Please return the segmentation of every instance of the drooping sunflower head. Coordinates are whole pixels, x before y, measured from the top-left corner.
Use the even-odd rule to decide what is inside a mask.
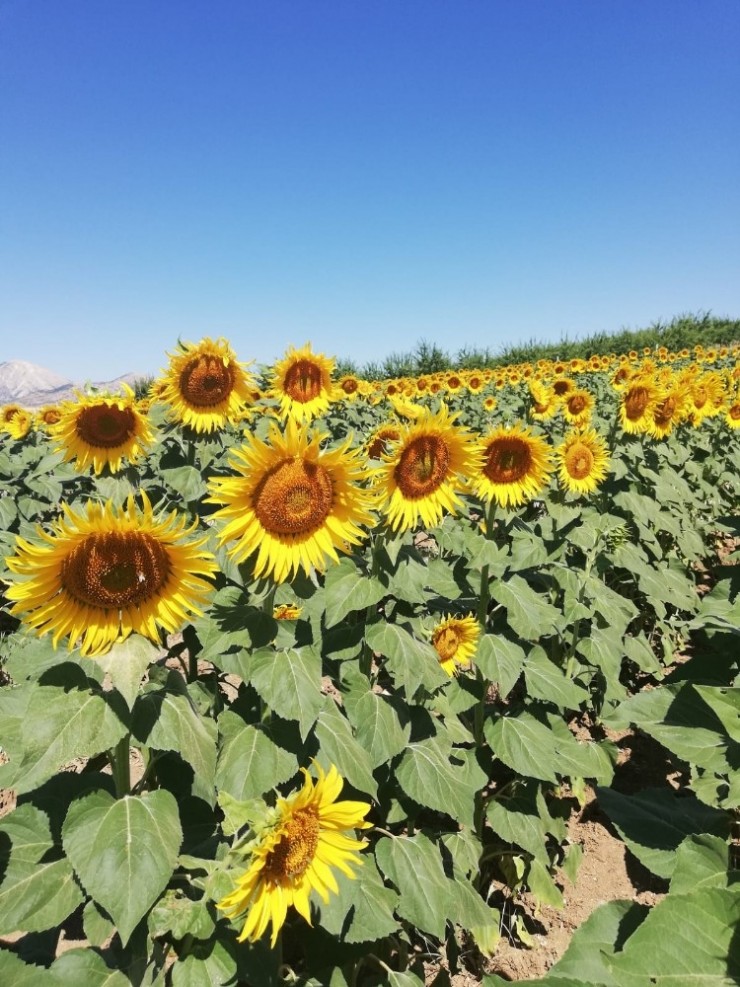
[[[457,673],[460,666],[469,664],[475,654],[480,636],[480,624],[471,614],[464,617],[447,617],[437,624],[432,633],[432,643],[439,656],[440,666],[451,676]]]
[[[279,400],[280,412],[282,416],[300,422],[309,422],[314,418],[325,413],[333,401],[337,399],[337,391],[331,379],[335,364],[335,360],[322,354],[314,354],[309,343],[298,350],[291,346],[283,359],[274,364],[270,394]]]
[[[416,422],[406,427],[400,438],[383,457],[383,462],[374,479],[383,501],[382,510],[390,527],[397,531],[408,531],[420,522],[429,528],[435,527],[442,519],[445,512],[455,513],[460,505],[459,492],[475,467],[475,446],[468,431],[455,424],[456,414],[451,415],[443,404],[436,414],[425,408]]]
[[[359,450],[350,448],[351,438],[338,448],[322,451],[321,444],[327,435],[319,433],[312,435],[290,418],[283,433],[277,423],[272,423],[266,443],[251,434],[243,446],[232,451],[229,463],[235,475],[211,480],[209,502],[220,506],[213,518],[225,523],[219,534],[220,544],[233,543],[227,550],[238,564],[253,556],[255,577],[268,577],[281,584],[300,570],[324,572],[329,560],[338,561],[338,552],[346,552],[362,541],[366,533],[363,527],[375,524],[371,508],[376,498],[365,486],[365,474]]]
[[[50,533],[37,529],[42,545],[17,537],[16,554],[7,559],[8,568],[20,578],[6,590],[6,596],[15,603],[10,609],[41,636],[51,633],[54,646],[66,636],[70,650],[80,643],[83,656],[100,655],[134,631],[158,643],[160,629],[173,634],[192,614],[198,615],[212,587],[209,581],[217,569],[213,556],[203,548],[206,539],[188,540],[194,526],[188,528],[186,519],[175,514],[156,518],[147,495],[142,491],[142,509],[137,508],[133,495],[122,509],[89,501],[81,513],[63,503],[64,517],[57,521]]]
[[[529,410],[529,414],[532,419],[539,421],[545,421],[552,418],[555,414],[558,408],[558,399],[553,388],[546,386],[538,381],[532,381],[529,386],[531,399],[532,402]]]
[[[231,919],[245,917],[239,941],[256,941],[272,925],[271,942],[273,948],[291,905],[311,925],[309,896],[315,890],[326,904],[329,900],[329,892],[336,894],[339,890],[332,868],[337,869],[350,878],[357,876],[352,868],[362,864],[359,854],[368,844],[349,835],[348,831],[370,828],[365,818],[371,807],[369,803],[337,799],[345,782],[332,764],[326,774],[317,763],[313,763],[318,776],[315,782],[304,768],[304,787],[293,796],[278,799],[274,823],[263,830],[251,853],[247,868],[236,881],[235,889],[218,902],[217,907]]]
[[[64,402],[59,421],[49,429],[57,442],[57,449],[63,453],[65,461],[73,462],[75,469],[80,472],[92,466],[97,476],[107,467],[112,472],[117,472],[122,468],[123,460],[133,461],[144,453],[154,439],[146,416],[141,413],[132,390],[125,385],[124,393],[118,396],[78,395],[76,402]]]
[[[607,476],[610,457],[605,440],[592,429],[571,431],[555,451],[559,479],[562,487],[571,492],[583,495],[593,492]]]
[[[228,342],[222,338],[215,340],[205,338],[196,344],[179,342],[179,352],[170,355],[170,363],[160,382],[155,383],[153,396],[168,405],[170,419],[199,433],[208,433],[224,427],[236,419],[243,408],[250,403],[254,381],[245,369],[246,365],[238,362]]]
[[[498,426],[479,441],[480,466],[473,478],[473,488],[476,495],[487,504],[494,500],[502,507],[517,507],[536,496],[547,484],[552,471],[550,447],[544,438],[533,434],[530,429],[515,425],[511,427]]]

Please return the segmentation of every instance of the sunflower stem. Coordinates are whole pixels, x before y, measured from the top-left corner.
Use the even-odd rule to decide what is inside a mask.
[[[126,733],[109,754],[116,791],[116,797],[121,798],[130,793],[131,786],[130,777],[130,733]]]
[[[195,442],[191,439],[189,439],[187,445],[187,465],[194,466],[195,464],[195,457],[196,451]]]

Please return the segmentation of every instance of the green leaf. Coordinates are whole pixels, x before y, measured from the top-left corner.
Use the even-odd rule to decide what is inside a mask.
[[[420,805],[450,815],[467,826],[473,827],[475,795],[487,782],[487,776],[472,757],[467,757],[467,752],[459,749],[452,749],[440,743],[439,738],[433,737],[409,745],[397,768],[396,775],[398,783],[407,795]]]
[[[213,720],[200,715],[187,691],[186,683],[180,674],[174,670],[169,672],[164,688],[149,689],[136,700],[132,720],[132,733],[141,743],[157,750],[174,751],[193,769],[193,792],[213,806],[215,798],[214,789],[216,761],[216,745],[217,729]]]
[[[502,841],[516,845],[544,862],[549,863],[546,846],[547,840],[546,822],[540,813],[533,786],[529,785],[526,790],[516,789],[512,797],[495,798],[490,801],[486,810],[486,816],[494,832]]]
[[[676,850],[686,837],[693,834],[706,833],[725,836],[729,831],[729,817],[726,813],[708,806],[693,797],[676,795],[673,790],[652,788],[627,796],[608,788],[596,787],[598,803],[614,825],[629,848],[647,869],[663,878],[670,878],[676,864]]]
[[[539,858],[534,858],[530,862],[526,877],[526,881],[532,894],[538,903],[561,909],[564,904],[562,893],[555,883],[546,866]]]
[[[49,859],[54,849],[48,819],[45,814],[29,804],[18,807],[0,822],[0,873],[4,874],[0,888],[0,936],[16,932],[40,932],[60,924],[82,903],[83,898],[67,859]]]
[[[597,907],[580,927],[576,930],[564,955],[551,968],[547,983],[550,977],[557,983],[560,978],[584,978],[585,983],[601,984],[617,987],[606,960],[614,955],[616,948],[621,948],[625,940],[638,926],[648,912],[647,907],[628,900],[614,900]]]
[[[83,909],[83,928],[85,936],[93,946],[100,947],[115,933],[115,926],[109,917],[103,913],[99,906],[90,898]]]
[[[2,948],[0,952],[0,983],[9,987],[56,987],[52,973],[42,966],[24,963],[16,954],[8,949]]]
[[[64,953],[55,960],[50,969],[55,987],[99,987],[131,987],[131,980],[122,972],[107,966],[102,956],[94,950],[88,948],[71,950]]]
[[[271,709],[284,719],[298,721],[302,739],[306,738],[322,707],[324,698],[321,692],[321,678],[322,664],[320,651],[313,646],[282,651],[261,649],[250,656],[248,662],[248,673],[245,677]]]
[[[104,656],[92,659],[101,668],[114,688],[123,696],[129,709],[132,708],[134,700],[138,694],[141,681],[147,668],[160,656],[161,651],[142,635],[134,634],[122,643],[115,644]]]
[[[563,709],[575,710],[590,700],[589,692],[582,686],[569,679],[559,667],[549,660],[543,648],[536,644],[526,657],[524,665],[524,674],[528,692],[533,697],[554,703]]]
[[[187,935],[203,940],[209,939],[215,931],[215,922],[203,900],[193,900],[180,888],[170,889],[156,902],[149,915],[148,928],[151,936],[160,937],[169,932],[176,939],[182,939]]]
[[[373,578],[362,572],[351,559],[343,558],[339,563],[330,567],[326,573],[325,584],[326,607],[325,612],[326,627],[330,628],[339,623],[351,612],[363,610],[378,603],[388,592],[378,578]]]
[[[651,910],[647,917],[627,941],[622,951],[607,960],[615,982],[622,987],[648,983],[663,987],[676,987],[690,984],[705,987],[728,987],[740,980],[740,951],[734,948],[740,919],[740,898],[735,889],[712,889],[699,890],[689,895],[669,895]]]
[[[20,794],[32,791],[76,758],[91,757],[113,747],[126,733],[126,726],[117,715],[112,704],[99,692],[90,688],[87,678],[78,666],[66,662],[63,667],[50,671],[47,675],[59,674],[60,686],[45,685],[33,688],[23,722],[24,747],[22,760],[11,765],[12,775],[3,777],[3,783]],[[64,687],[60,687],[63,675],[65,680]]]
[[[396,887],[400,894],[400,899],[397,909],[399,915],[419,928],[441,939],[444,935],[447,916],[451,909],[450,883],[444,872],[438,848],[422,833],[410,838],[381,838],[376,847],[376,859],[381,871]]]
[[[365,792],[375,797],[377,793],[377,785],[372,772],[373,766],[367,751],[354,736],[349,722],[331,699],[326,698],[316,722],[315,734],[320,746],[319,752],[320,760],[334,764],[342,775],[360,792]]]
[[[200,500],[207,492],[207,488],[200,470],[188,465],[176,467],[160,469],[159,474],[164,483],[177,493],[182,500],[186,503]]]
[[[237,964],[234,945],[216,940],[206,943],[197,943],[185,958],[177,961],[171,968],[171,987],[225,987],[236,983]]]
[[[369,942],[384,938],[398,930],[399,924],[393,912],[399,900],[398,894],[390,888],[385,887],[372,855],[363,854],[361,858],[363,862],[353,880],[341,873],[336,874],[339,891],[337,895],[331,895],[328,904],[321,903],[318,908],[319,916],[317,923],[328,933],[348,943]]]
[[[355,730],[357,742],[367,751],[373,768],[389,761],[406,748],[410,734],[410,725],[401,726],[397,713],[391,704],[383,697],[371,691],[366,691],[354,702],[345,701],[348,716]]]
[[[489,682],[496,684],[502,698],[506,698],[521,674],[524,666],[525,654],[521,646],[503,637],[497,635],[485,634],[479,641],[475,662]]]
[[[220,792],[226,792],[238,801],[246,801],[265,794],[290,778],[296,773],[298,766],[295,755],[278,746],[272,741],[263,725],[256,726],[247,724],[235,713],[227,710],[219,716],[218,727],[223,737],[216,774],[216,785]]]
[[[520,575],[511,575],[506,581],[502,580],[496,583],[493,590],[493,598],[507,609],[508,624],[521,639],[535,641],[558,630],[562,623],[562,613],[546,600],[541,593],[536,592]]]
[[[396,686],[405,690],[407,698],[411,699],[421,687],[430,693],[448,681],[450,676],[440,667],[439,655],[430,643],[420,640],[401,625],[382,622],[367,626],[366,639],[369,648],[387,659],[387,667],[393,676]]]
[[[696,890],[708,887],[726,887],[740,880],[740,874],[736,871],[729,873],[729,848],[726,840],[703,833],[687,837],[681,844],[678,849],[670,887],[671,893],[689,894]]]
[[[63,828],[63,846],[86,891],[111,915],[125,946],[137,924],[166,887],[175,867],[182,838],[182,833],[176,801],[170,792],[161,789],[138,796],[129,796],[116,800],[106,792],[96,792],[71,803]]]

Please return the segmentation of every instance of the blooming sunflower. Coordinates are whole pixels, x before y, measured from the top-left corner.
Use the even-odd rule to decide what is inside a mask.
[[[16,415],[24,410],[20,405],[12,403],[3,406],[0,410],[0,428],[6,428]]]
[[[659,439],[667,437],[673,430],[676,425],[689,416],[689,396],[688,389],[677,381],[673,381],[659,391],[655,404],[651,407],[648,417],[646,431],[653,437]]]
[[[247,869],[237,880],[235,889],[218,902],[217,907],[231,919],[245,917],[239,941],[257,941],[272,924],[271,943],[274,947],[290,906],[294,906],[302,917],[311,925],[309,896],[313,890],[328,904],[330,891],[336,894],[339,889],[331,868],[336,868],[350,878],[357,877],[351,867],[363,864],[359,853],[369,844],[346,834],[348,830],[365,829],[371,826],[364,818],[371,807],[369,803],[348,800],[336,801],[345,782],[333,764],[327,774],[314,762],[318,777],[315,783],[306,769],[301,769],[305,778],[303,789],[288,798],[280,798],[274,811],[274,821],[259,833],[254,844]]]
[[[344,398],[353,401],[357,399],[361,392],[359,380],[353,375],[344,375],[339,381],[337,385],[338,389]]]
[[[279,399],[280,412],[283,417],[308,422],[327,411],[338,395],[330,377],[336,363],[333,358],[328,358],[322,354],[313,354],[310,343],[298,350],[291,346],[283,360],[276,362],[273,369],[270,395]]]
[[[635,376],[629,382],[624,390],[619,412],[621,424],[626,433],[637,434],[646,432],[649,426],[650,416],[653,409],[658,400],[658,390],[652,378]]]
[[[62,452],[65,461],[72,461],[76,470],[81,473],[91,465],[98,476],[107,466],[112,473],[121,470],[123,458],[134,461],[154,439],[146,417],[139,411],[134,392],[124,384],[125,392],[121,396],[78,395],[77,401],[64,402],[58,423],[50,427],[50,432],[57,441],[57,450]]]
[[[494,500],[503,507],[517,507],[534,497],[547,483],[552,469],[550,459],[551,449],[544,438],[532,434],[530,429],[516,425],[509,428],[502,426],[496,427],[479,441],[481,465],[472,480],[474,492],[482,501],[489,502]]]
[[[439,656],[440,665],[450,676],[457,674],[459,666],[469,664],[475,654],[480,634],[480,625],[474,616],[469,615],[464,617],[447,617],[437,624],[432,633],[432,643]]]
[[[33,415],[29,412],[25,410],[19,410],[6,425],[5,429],[11,436],[17,440],[25,438],[31,430],[33,425]]]
[[[740,429],[740,396],[736,396],[733,402],[729,404],[725,416],[725,421],[728,426],[733,429]]]
[[[238,416],[241,410],[252,401],[253,378],[244,369],[245,364],[238,362],[228,342],[222,338],[215,340],[206,337],[197,344],[179,343],[180,352],[170,355],[170,364],[161,381],[155,383],[151,396],[169,405],[171,419],[199,433],[208,433],[224,427]]]
[[[592,493],[607,476],[609,461],[609,454],[605,440],[592,429],[576,430],[569,433],[555,451],[558,475],[562,487],[571,492],[584,495]]]
[[[5,590],[7,598],[16,602],[10,609],[43,636],[51,632],[54,647],[67,635],[70,650],[80,641],[83,656],[100,655],[135,631],[158,643],[160,627],[171,633],[177,631],[192,614],[201,615],[199,607],[212,589],[208,580],[217,570],[213,555],[203,548],[205,538],[190,542],[185,540],[196,525],[186,529],[187,520],[173,512],[168,516],[155,517],[148,496],[142,491],[143,510],[137,508],[132,494],[123,508],[88,501],[85,511],[79,513],[63,503],[64,517],[55,522],[51,534],[36,528],[44,544],[39,545],[17,536],[16,554],[6,559],[9,570],[22,578]]]
[[[572,425],[577,426],[582,426],[587,423],[590,418],[595,403],[593,395],[585,389],[574,389],[562,398],[562,409],[565,420]]]
[[[52,404],[44,406],[37,411],[36,416],[36,421],[40,427],[47,429],[58,424],[62,416],[62,409],[57,405]]]
[[[322,433],[311,436],[292,419],[288,419],[284,435],[276,423],[272,423],[266,443],[251,434],[244,445],[230,454],[230,465],[238,475],[210,480],[210,502],[222,506],[213,517],[227,522],[219,535],[220,544],[236,540],[228,552],[238,564],[254,554],[255,577],[267,576],[280,583],[293,576],[299,569],[325,571],[328,558],[338,562],[337,553],[359,543],[365,534],[360,525],[373,525],[375,520],[369,509],[375,496],[362,486],[365,476],[359,450],[350,450],[351,438],[338,448],[322,452],[320,445],[326,435]]]
[[[397,531],[408,531],[421,521],[428,529],[439,524],[445,511],[455,513],[460,503],[458,492],[475,467],[475,447],[467,430],[455,425],[457,414],[450,415],[444,404],[435,415],[427,408],[416,422],[406,427],[400,438],[384,456],[375,478],[376,487],[382,492],[383,510],[390,528]]]
[[[558,406],[558,399],[553,389],[543,385],[539,382],[532,382],[529,386],[532,403],[529,411],[530,417],[536,420],[545,421],[553,417],[557,410]]]
[[[400,439],[402,430],[400,425],[390,423],[381,426],[370,436],[365,445],[367,459],[380,460],[383,453],[387,451],[389,444],[399,440]]]

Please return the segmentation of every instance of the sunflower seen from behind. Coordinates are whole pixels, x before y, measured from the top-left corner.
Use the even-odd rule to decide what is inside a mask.
[[[309,342],[299,349],[290,347],[283,359],[276,362],[273,368],[271,384],[268,394],[278,400],[280,413],[283,418],[308,423],[316,417],[324,414],[339,396],[346,396],[344,391],[338,392],[331,378],[335,365],[335,359],[313,353]]]
[[[336,801],[345,782],[333,764],[326,773],[315,763],[316,780],[303,768],[304,784],[301,790],[287,798],[279,798],[276,806],[250,844],[247,869],[237,878],[235,888],[216,904],[231,921],[244,919],[238,941],[257,941],[271,925],[271,947],[275,947],[279,933],[287,918],[288,909],[292,907],[311,925],[310,896],[314,891],[328,905],[330,893],[339,894],[334,868],[353,880],[356,876],[354,869],[363,862],[359,854],[369,844],[349,833],[371,827],[364,818],[371,807],[369,803],[348,800]]]
[[[359,451],[350,448],[351,438],[335,449],[321,449],[326,433],[310,433],[290,418],[283,433],[276,422],[272,423],[265,442],[250,434],[244,445],[231,451],[229,464],[235,475],[210,479],[208,502],[219,506],[213,518],[224,523],[218,534],[219,541],[237,564],[253,558],[255,578],[268,577],[281,584],[302,569],[308,574],[313,569],[323,573],[329,561],[338,561],[338,553],[349,551],[366,536],[365,527],[376,523],[371,508],[375,496],[364,486],[365,474]]]
[[[594,429],[572,430],[555,450],[556,469],[561,486],[569,492],[581,495],[587,495],[595,491],[607,476],[610,458],[605,440]]]
[[[241,413],[253,400],[254,380],[245,368],[246,364],[239,362],[226,339],[203,338],[199,343],[179,343],[179,352],[170,355],[170,363],[161,380],[152,385],[152,396],[167,405],[169,419],[198,433],[208,433],[222,429],[239,418]]]
[[[210,581],[218,569],[211,553],[204,548],[205,538],[190,539],[198,522],[188,526],[188,520],[175,512],[156,517],[146,493],[141,492],[141,509],[130,494],[126,505],[116,509],[111,503],[88,502],[80,511],[63,503],[63,516],[54,523],[50,533],[37,527],[38,543],[17,536],[15,553],[6,560],[8,568],[17,577],[4,594],[14,603],[10,610],[40,636],[51,634],[54,647],[66,637],[70,651],[79,643],[83,656],[97,656],[135,632],[158,644],[161,630],[171,633],[178,631],[192,615],[198,616],[213,587]]]
[[[534,497],[548,484],[551,471],[551,449],[546,440],[520,425],[495,427],[479,440],[478,447],[480,464],[472,479],[472,487],[476,496],[487,504],[494,502],[505,508],[520,506]]]
[[[416,421],[406,427],[388,452],[383,455],[381,463],[374,475],[374,483],[381,499],[381,510],[390,528],[398,533],[411,530],[421,523],[427,528],[432,528],[439,524],[445,512],[455,514],[462,503],[459,494],[468,478],[474,471],[476,462],[475,445],[469,432],[456,424],[457,414],[451,414],[443,404],[436,413],[424,408]]]
[[[63,402],[59,421],[48,428],[56,442],[57,451],[62,452],[65,461],[71,462],[79,473],[91,467],[96,475],[100,475],[106,468],[113,473],[121,471],[125,461],[134,462],[145,453],[153,441],[153,435],[146,416],[139,410],[134,392],[125,384],[123,394],[116,396],[78,394],[76,402]]]

